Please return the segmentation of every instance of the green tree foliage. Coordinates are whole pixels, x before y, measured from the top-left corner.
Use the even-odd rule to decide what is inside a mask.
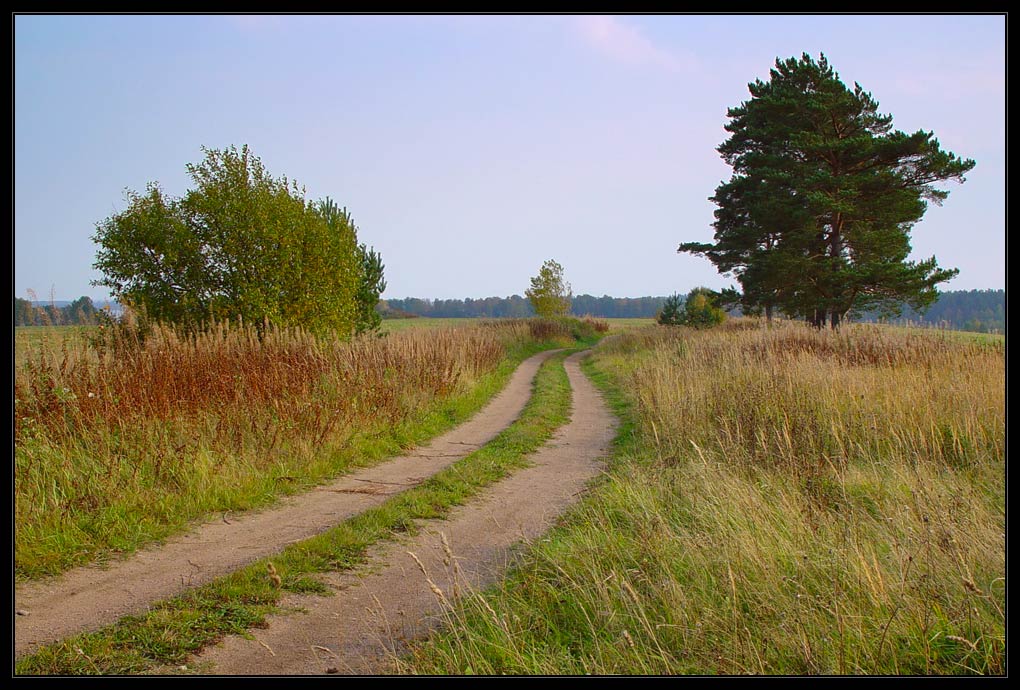
[[[355,333],[377,330],[381,322],[381,317],[376,309],[380,296],[385,289],[384,270],[381,255],[364,244],[357,244],[357,229],[346,208],[340,208],[328,197],[317,204],[317,210],[326,221],[334,236],[349,238],[354,249],[358,279],[354,295],[355,321]]]
[[[657,314],[656,319],[660,325],[680,325],[683,321],[683,309],[684,299],[678,294],[673,294],[664,301],[661,311]]]
[[[550,259],[543,264],[537,276],[531,278],[531,286],[525,293],[537,315],[544,318],[563,316],[569,314],[571,306],[571,289],[569,283],[565,282],[563,267],[555,261]]]
[[[726,318],[726,312],[718,305],[722,295],[705,287],[696,287],[687,295],[686,299],[677,294],[672,295],[665,300],[662,310],[657,316],[657,322],[661,325],[682,325],[697,328],[708,328],[722,323]]]
[[[54,304],[38,305],[29,300],[16,297],[14,301],[14,326],[61,325],[95,325],[99,320],[99,313],[89,296],[83,296],[62,306]]]
[[[717,305],[719,294],[706,287],[696,287],[688,294],[684,304],[681,320],[681,324],[700,329],[712,327],[721,324],[726,318],[726,312]]]
[[[98,224],[94,240],[99,246],[95,265],[105,276],[94,284],[108,287],[118,301],[143,310],[150,318],[191,326],[211,320],[238,319],[258,325],[302,326],[318,333],[336,332],[344,336],[370,327],[358,299],[368,299],[364,246],[357,243],[357,230],[345,208],[340,210],[331,199],[308,203],[295,182],[272,177],[246,146],[222,150],[204,149],[205,159],[198,164],[186,166],[195,187],[181,199],[169,197],[153,182],[143,195],[127,191],[128,208]],[[382,263],[376,259],[378,274],[371,277],[374,286],[382,286]]]
[[[1005,299],[1005,290],[978,290],[941,292],[936,302],[921,314],[905,305],[901,317],[905,320],[915,323],[943,326],[954,329],[982,332],[995,332],[1004,333],[1006,328]],[[860,313],[859,318],[863,321],[876,321],[885,320],[883,314],[877,311]]]
[[[386,300],[390,311],[399,311],[419,316],[443,318],[451,317],[518,318],[533,316],[535,312],[527,299],[519,294],[506,297],[489,297],[477,299],[433,299],[411,298]],[[605,295],[598,297],[585,294],[572,296],[570,313],[577,315],[587,315],[606,318],[654,318],[661,309],[666,298],[648,296],[633,298],[616,298]]]
[[[949,194],[933,185],[952,179],[962,182],[975,163],[942,150],[931,132],[919,131],[910,135],[892,129],[891,116],[878,114],[878,103],[856,83],[851,91],[840,80],[823,55],[817,63],[806,54],[800,59],[777,60],[769,81],[748,84],[752,99],[728,111],[730,137],[717,149],[735,172],[729,181],[719,186],[711,200],[717,204],[714,243],[682,243],[678,251],[707,256],[722,273],[734,274],[743,289],[739,302],[745,313],[764,313],[770,318],[774,308],[822,327],[827,321],[834,329],[851,314],[871,309],[896,314],[904,303],[922,311],[937,298],[936,285],[957,275],[956,269],[940,269],[934,257],[916,262],[906,260],[910,250],[909,233],[931,203],[940,204]]]
[[[381,323],[382,317],[376,308],[380,301],[380,295],[385,291],[384,268],[380,254],[362,244],[358,248],[362,274],[357,295],[358,314],[357,329],[358,333],[378,329]]]
[[[36,319],[35,308],[29,300],[16,297],[14,299],[14,320],[15,326],[25,326],[38,325]]]

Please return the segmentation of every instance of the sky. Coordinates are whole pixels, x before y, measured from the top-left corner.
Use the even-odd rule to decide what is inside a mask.
[[[1005,288],[1005,15],[698,15],[586,16],[26,15],[14,15],[14,238],[13,286],[16,297],[107,298],[107,289],[95,286],[96,224],[126,208],[125,190],[144,191],[150,181],[177,197],[193,187],[185,165],[202,161],[202,149],[248,145],[273,176],[297,180],[311,200],[329,196],[352,212],[360,240],[382,253],[388,297],[459,298],[523,294],[546,259],[559,261],[575,293],[624,297],[685,293],[697,285],[720,288],[736,284],[705,259],[675,252],[681,241],[711,242],[714,205],[708,199],[732,172],[715,150],[726,138],[727,109],[748,101],[747,83],[767,78],[776,59],[824,53],[845,84],[860,83],[902,132],[933,131],[944,149],[978,162],[964,184],[948,183],[949,197],[941,207],[932,206],[912,231],[913,261],[936,255],[940,265],[961,270],[942,290]]]

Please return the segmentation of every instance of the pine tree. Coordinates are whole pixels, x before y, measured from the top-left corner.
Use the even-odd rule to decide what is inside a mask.
[[[910,231],[931,203],[940,204],[949,194],[933,184],[953,179],[961,182],[976,163],[942,150],[932,132],[919,131],[910,135],[892,129],[892,116],[879,114],[877,101],[858,84],[848,90],[822,55],[817,63],[805,53],[800,59],[777,60],[769,81],[749,84],[751,100],[727,111],[731,121],[724,127],[732,135],[717,149],[734,171],[730,181],[719,186],[711,200],[717,204],[714,244],[682,243],[677,251],[707,256],[721,272],[735,275],[742,288],[741,305],[746,312],[781,310],[793,316],[806,318],[820,329],[826,322],[834,329],[851,314],[870,308],[896,313],[904,302],[921,311],[937,299],[936,285],[957,275],[957,269],[940,269],[934,257],[918,262],[908,261]]]

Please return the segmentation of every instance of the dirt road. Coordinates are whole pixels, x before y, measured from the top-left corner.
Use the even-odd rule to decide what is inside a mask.
[[[355,473],[309,492],[283,500],[277,507],[253,514],[219,518],[163,545],[148,548],[107,568],[87,567],[74,569],[61,576],[16,587],[14,608],[28,615],[15,615],[15,656],[20,656],[73,634],[111,624],[123,616],[144,612],[147,605],[228,573],[262,557],[275,553],[290,543],[309,538],[366,509],[384,502],[391,494],[410,488],[485,444],[515,420],[530,397],[532,381],[541,363],[553,353],[544,351],[520,364],[506,388],[472,419],[413,453]]]
[[[573,409],[570,422],[557,432],[552,441],[531,457],[535,464],[496,484],[466,506],[454,510],[446,520],[431,521],[416,537],[376,548],[366,568],[329,579],[336,596],[287,596],[280,605],[306,611],[271,617],[268,629],[252,631],[254,640],[231,636],[187,664],[188,668],[199,672],[246,675],[349,673],[373,674],[387,671],[407,640],[417,637],[438,624],[444,607],[440,597],[452,598],[455,587],[481,588],[497,580],[522,541],[534,539],[546,531],[557,517],[583,490],[587,482],[600,471],[617,423],[592,385],[581,372],[576,354],[565,361],[573,393]]]

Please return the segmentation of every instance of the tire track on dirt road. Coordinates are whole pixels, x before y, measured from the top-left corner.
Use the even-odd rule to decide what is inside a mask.
[[[573,406],[570,422],[559,429],[548,444],[531,456],[533,466],[518,471],[488,489],[469,504],[454,510],[446,520],[428,521],[416,537],[376,546],[366,565],[353,572],[332,575],[325,580],[335,592],[334,596],[287,595],[280,603],[281,609],[301,608],[304,612],[270,616],[268,628],[250,631],[254,639],[231,636],[188,661],[187,668],[203,673],[246,675],[284,675],[338,673],[376,674],[391,670],[393,657],[406,649],[406,643],[439,625],[444,607],[431,585],[451,599],[456,588],[479,589],[497,581],[520,548],[520,543],[540,537],[584,489],[589,480],[601,471],[617,423],[592,383],[580,371],[579,360],[585,353],[576,353],[564,361],[573,392]],[[443,542],[444,538],[453,557],[452,563]]]
[[[490,441],[518,417],[530,397],[532,382],[541,364],[556,351],[544,351],[520,363],[506,387],[471,419],[409,454],[348,474],[330,483],[285,499],[272,508],[203,524],[188,533],[168,540],[163,546],[151,546],[107,567],[90,566],[73,569],[59,576],[17,585],[15,593],[15,610],[27,615],[14,615],[16,658],[81,631],[98,629],[127,615],[143,613],[150,603],[165,599],[224,575],[258,559],[282,550],[288,544],[310,538],[354,515],[382,503],[393,494],[411,488]]]

